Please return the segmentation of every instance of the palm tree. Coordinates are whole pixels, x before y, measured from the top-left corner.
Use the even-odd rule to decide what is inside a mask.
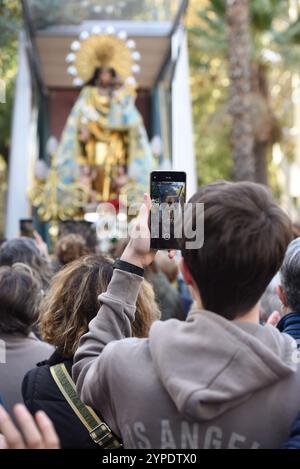
[[[233,126],[232,137],[234,160],[234,177],[239,180],[245,171],[253,172],[254,165],[254,181],[268,184],[268,163],[269,151],[273,144],[281,139],[281,131],[280,124],[273,110],[269,92],[268,75],[270,62],[265,56],[266,51],[278,56],[288,69],[295,68],[299,61],[299,50],[293,46],[300,44],[300,18],[291,23],[287,15],[288,0],[253,0],[249,1],[243,0],[209,0],[208,5],[198,12],[198,25],[191,29],[191,40],[192,48],[196,48],[205,54],[214,58],[218,57],[222,62],[229,57],[229,73],[231,81],[230,105],[229,109],[233,119]],[[254,163],[249,164],[248,159],[244,169],[239,167],[243,165],[243,143],[239,138],[241,126],[246,134],[248,143],[250,129],[248,125],[250,116],[253,138],[252,150]],[[239,100],[245,107],[241,122],[239,122],[238,105],[234,103]],[[246,86],[242,86],[243,96],[237,93],[241,84]],[[249,91],[249,62],[251,86]],[[246,94],[252,105],[249,109]],[[247,155],[251,144],[247,143]],[[266,37],[270,44],[266,46]],[[242,21],[246,22],[243,27]]]
[[[226,12],[225,16],[226,20],[228,41],[228,52],[229,74],[231,85],[229,104],[229,112],[232,118],[232,130],[231,135],[233,160],[234,164],[234,180],[254,180],[255,167],[253,154],[254,142],[251,113],[251,43],[249,27],[249,7],[248,0],[226,0]]]

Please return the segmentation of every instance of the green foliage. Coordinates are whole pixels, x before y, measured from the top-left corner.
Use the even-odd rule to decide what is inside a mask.
[[[264,32],[270,30],[272,27],[274,19],[280,14],[283,7],[285,8],[289,7],[286,0],[251,0],[250,5],[251,25],[253,30],[257,32]]]
[[[224,0],[211,0],[210,2],[213,10],[218,17],[224,17],[226,9],[225,2]]]
[[[231,154],[229,146],[230,124],[228,120],[226,104],[228,96],[227,55],[227,48],[225,14],[225,0],[203,0],[200,5],[199,0],[190,0],[195,12],[198,5],[197,15],[194,14],[189,28],[190,57],[191,73],[191,82],[194,110],[195,136],[197,163],[200,183],[209,182],[215,178],[230,178],[232,167]],[[293,126],[291,122],[291,102],[290,71],[297,70],[300,57],[300,19],[291,23],[288,13],[289,0],[250,0],[250,5],[252,48],[253,62],[263,63],[266,67],[270,85],[270,94],[275,113],[283,130],[283,139],[282,144],[284,154],[290,156],[293,151],[289,129]],[[277,187],[274,166],[270,166],[271,183],[273,187]],[[274,52],[281,62],[269,62],[267,56]]]
[[[133,0],[109,2],[105,0],[90,0],[87,2],[80,0],[30,0],[31,13],[37,29],[43,29],[49,26],[54,25],[79,24],[84,21],[93,19],[106,20],[112,19],[113,15],[115,19],[132,20],[146,20],[150,19],[155,20],[166,20],[171,14],[171,2],[163,0]],[[110,6],[114,6],[113,12],[107,12],[106,8]],[[95,11],[95,7],[101,8],[100,12]]]
[[[203,9],[197,12],[197,18],[193,18],[193,23],[189,30],[189,41],[191,76],[191,84],[194,120],[195,144],[197,164],[198,184],[203,185],[218,179],[230,179],[232,171],[231,153],[229,144],[230,126],[226,111],[226,103],[228,95],[228,80],[225,59],[227,50],[224,21],[225,3],[220,0],[213,0],[209,3],[211,8]]]
[[[197,162],[198,183],[200,185],[212,182],[217,179],[231,179],[232,164],[229,143],[230,125],[226,111],[226,107],[228,88],[228,81],[222,61],[217,58],[211,60],[208,55],[199,53],[199,49],[191,47],[191,63],[192,75],[191,84],[194,118],[195,143]]]
[[[6,84],[6,104],[0,103],[0,155],[3,155],[7,159],[9,150],[10,136],[14,89],[15,78],[17,69],[17,62],[18,32],[19,32],[21,20],[21,9],[19,0],[0,0],[0,28],[1,32],[0,39],[0,79]]]
[[[275,37],[277,42],[281,45],[288,45],[292,43],[295,44],[300,44],[300,19],[297,19],[296,21],[292,23],[282,32],[275,32]]]

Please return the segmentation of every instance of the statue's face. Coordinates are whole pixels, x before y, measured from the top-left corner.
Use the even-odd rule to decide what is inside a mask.
[[[103,68],[100,73],[99,75],[97,85],[103,87],[107,87],[111,84],[113,77],[110,69]]]

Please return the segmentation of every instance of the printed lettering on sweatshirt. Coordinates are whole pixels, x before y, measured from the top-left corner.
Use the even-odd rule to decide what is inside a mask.
[[[177,421],[173,429],[169,420],[165,419],[160,422],[159,432],[158,430],[156,441],[151,441],[150,432],[153,436],[153,427],[148,434],[146,425],[142,422],[135,422],[132,426],[126,425],[123,428],[123,437],[127,447],[131,447],[141,449],[149,449],[153,448],[160,449],[258,449],[261,445],[256,441],[250,441],[246,436],[234,431],[230,433],[223,431],[221,427],[213,425],[208,427],[203,432],[203,426],[195,423],[183,421],[178,425]],[[161,442],[158,448],[157,441]]]

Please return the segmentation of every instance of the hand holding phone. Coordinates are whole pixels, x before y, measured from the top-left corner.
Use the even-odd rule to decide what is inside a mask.
[[[150,265],[154,260],[156,253],[156,251],[150,249],[150,238],[149,221],[151,206],[151,200],[149,195],[145,193],[144,202],[141,208],[135,224],[131,233],[129,242],[125,249],[121,259],[143,269]]]
[[[34,227],[33,220],[31,219],[22,219],[19,221],[20,235],[20,236],[24,237],[35,238],[34,233]]]
[[[151,197],[146,193],[144,197],[144,202],[141,208],[134,227],[128,244],[125,249],[120,259],[144,269],[150,265],[154,260],[157,251],[150,247],[151,242],[149,224],[151,205]],[[174,258],[176,251],[170,250],[169,255],[170,259]]]

